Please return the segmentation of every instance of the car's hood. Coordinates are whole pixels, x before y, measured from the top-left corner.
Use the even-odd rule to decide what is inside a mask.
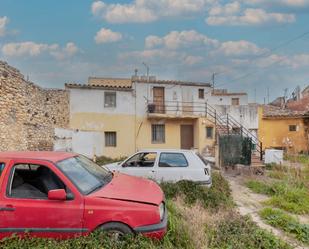
[[[163,193],[160,187],[155,182],[146,179],[119,173],[115,173],[113,178],[111,182],[104,187],[97,191],[89,195],[89,197],[105,198],[129,201],[159,205],[163,200]]]

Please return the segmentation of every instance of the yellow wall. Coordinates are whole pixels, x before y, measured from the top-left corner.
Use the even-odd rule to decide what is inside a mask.
[[[212,146],[215,141],[215,127],[214,130],[214,135],[213,139],[206,139],[206,126],[215,126],[205,118],[187,119],[149,119],[146,117],[135,117],[134,115],[112,114],[82,113],[76,113],[71,116],[70,125],[71,129],[78,129],[82,131],[95,131],[99,132],[110,131],[117,131],[117,147],[104,147],[103,155],[114,158],[122,156],[127,156],[138,150],[147,148],[174,149],[180,149],[181,145],[180,138],[180,126],[184,124],[192,124],[194,127],[194,147],[201,152],[205,149],[205,146]],[[165,143],[153,144],[151,140],[151,124],[165,124]]]
[[[132,115],[118,115],[90,113],[76,113],[71,116],[70,125],[71,129],[78,129],[82,131],[95,131],[100,132],[109,131],[113,131],[117,132],[117,147],[104,147],[103,154],[108,157],[117,158],[121,156],[128,156],[135,152],[135,136],[134,132],[135,128],[135,117]]]
[[[263,145],[263,149],[268,148],[281,147],[285,148],[290,152],[294,153],[298,153],[302,151],[308,151],[308,138],[306,134],[305,127],[304,123],[302,118],[263,118],[263,110],[262,106],[259,110],[259,138]],[[289,125],[297,125],[298,129],[294,132],[289,132]]]

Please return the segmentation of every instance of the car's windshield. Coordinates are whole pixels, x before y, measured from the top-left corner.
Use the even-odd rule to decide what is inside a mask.
[[[104,186],[111,181],[113,173],[104,168],[99,166],[95,163],[85,157],[81,156],[70,158],[57,163],[57,165],[66,175],[83,194],[88,194]]]

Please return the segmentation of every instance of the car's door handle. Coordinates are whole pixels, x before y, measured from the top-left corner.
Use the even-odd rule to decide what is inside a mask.
[[[6,207],[0,206],[0,211],[15,211],[15,208],[12,206],[4,206]]]

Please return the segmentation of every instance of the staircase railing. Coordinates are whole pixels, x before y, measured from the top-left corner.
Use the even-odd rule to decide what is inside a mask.
[[[245,137],[251,138],[255,145],[255,151],[259,153],[260,159],[262,162],[263,156],[262,143],[255,134],[254,134],[233,117],[229,114],[224,114],[218,113],[217,109],[211,105],[207,102],[204,103],[200,102],[171,101],[165,101],[162,104],[158,103],[150,103],[148,100],[147,111],[148,114],[161,114],[181,116],[187,115],[196,116],[200,116],[207,117],[209,121],[215,124],[217,130],[225,131],[227,135],[235,134],[239,134]],[[223,135],[222,133],[218,135]]]

